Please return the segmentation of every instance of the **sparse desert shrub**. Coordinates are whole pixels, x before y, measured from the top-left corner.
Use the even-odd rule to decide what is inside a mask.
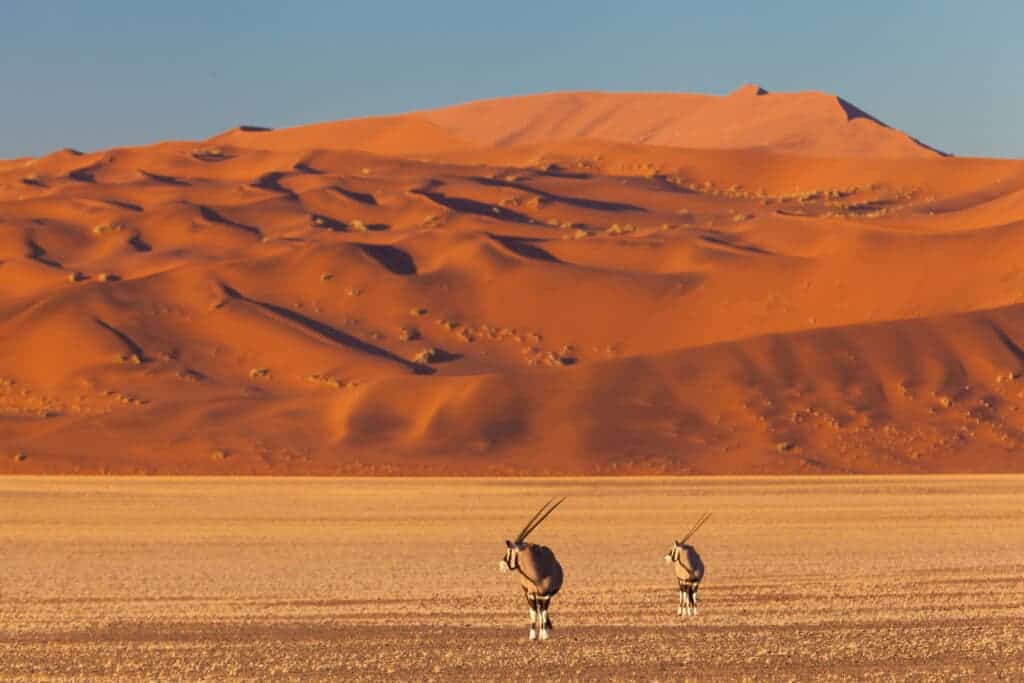
[[[412,341],[420,338],[420,333],[415,327],[402,327],[399,333],[399,339],[404,342]]]
[[[776,447],[777,451],[781,453],[791,451],[796,445],[794,442],[790,441],[777,442]]]
[[[216,449],[211,452],[211,458],[214,460],[225,460],[229,455],[228,451],[221,449]]]
[[[139,354],[135,353],[127,353],[125,354],[121,354],[118,358],[119,361],[124,364],[131,364],[138,365],[142,363],[142,359]]]
[[[329,281],[333,278],[333,274],[329,273],[321,273],[320,278],[321,282],[325,282]]]
[[[420,364],[428,364],[437,360],[440,356],[440,352],[434,348],[424,348],[414,356],[413,361]]]
[[[261,368],[254,368],[250,370],[249,375],[250,379],[263,378],[268,378],[270,374],[269,369],[260,367]]]
[[[219,147],[214,147],[210,148],[200,148],[192,151],[192,155],[194,158],[205,161],[214,161],[226,159],[227,157],[226,153]]]
[[[351,229],[355,231],[363,232],[367,232],[369,229],[365,223],[360,219],[353,219],[348,224]]]
[[[611,235],[629,234],[636,231],[636,227],[631,224],[625,224],[621,225],[616,223],[611,226],[606,230],[606,234]]]
[[[575,229],[572,233],[572,239],[581,239],[589,237],[590,233],[586,230],[582,229]]]
[[[308,381],[337,389],[342,388],[346,386],[344,382],[337,378],[321,374],[312,374],[307,377]]]
[[[78,271],[74,271],[68,274],[67,278],[69,282],[73,283],[81,281],[85,279],[85,275]]]
[[[120,280],[120,278],[118,275],[109,273],[100,273],[96,278],[101,282],[112,282]]]
[[[92,230],[94,234],[99,235],[114,232],[119,232],[125,229],[121,223],[113,222],[115,223],[104,223],[94,226]]]
[[[13,455],[13,460],[16,462],[21,462],[27,459],[27,455],[23,452],[19,451]]]
[[[754,217],[753,214],[743,213],[734,214],[732,218],[734,222],[743,222],[751,219]]]
[[[421,307],[415,307],[410,310],[410,314],[414,316],[419,317],[426,315],[429,311],[425,308]]]

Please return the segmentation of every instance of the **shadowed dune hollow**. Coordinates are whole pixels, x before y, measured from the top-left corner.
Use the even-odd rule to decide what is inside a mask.
[[[464,474],[827,473],[1024,471],[1024,163],[947,157],[836,97],[819,93],[781,94],[746,85],[730,95],[563,93],[478,102],[432,111],[272,130],[246,125],[212,138],[0,162],[0,472],[95,473]]]

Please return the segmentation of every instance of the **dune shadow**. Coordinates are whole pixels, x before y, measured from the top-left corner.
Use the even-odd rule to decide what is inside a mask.
[[[407,252],[390,245],[379,245],[359,243],[359,247],[365,253],[383,266],[392,273],[398,275],[415,275],[417,271],[415,262]]]
[[[250,185],[257,188],[279,193],[285,195],[291,199],[297,199],[297,195],[292,191],[280,184],[280,180],[288,174],[278,171],[273,171],[260,176]]]
[[[255,227],[233,221],[210,207],[202,205],[197,205],[200,214],[203,219],[213,223],[217,223],[241,230],[257,237],[262,237],[262,231]]]
[[[33,239],[29,239],[24,243],[29,252],[27,256],[31,259],[50,267],[57,268],[63,268],[62,264],[53,259],[48,256],[46,251],[37,243]]]
[[[343,232],[348,228],[344,223],[326,215],[314,213],[315,214],[311,214],[311,221],[314,227],[335,232]]]
[[[311,175],[323,175],[324,172],[311,166],[306,161],[300,161],[293,165],[293,169],[298,172]]]
[[[699,236],[700,240],[713,244],[751,253],[771,256],[772,252],[756,246],[739,244],[733,242],[721,235],[715,234],[704,234]]]
[[[448,196],[442,193],[423,189],[411,190],[411,194],[422,196],[439,205],[457,212],[519,223],[533,223],[532,219],[524,214],[510,210],[506,208],[467,198]]]
[[[141,205],[126,201],[117,199],[105,199],[104,202],[113,206],[135,212],[143,212],[144,209]]]
[[[139,252],[148,252],[152,251],[152,247],[148,242],[144,241],[139,233],[135,233],[128,241],[129,245]]]
[[[140,169],[139,173],[148,179],[158,183],[176,186],[190,186],[189,182],[170,176],[150,172]]]
[[[95,317],[95,322],[100,326],[117,337],[123,343],[128,347],[131,352],[142,362],[146,361],[145,355],[140,345],[139,345],[126,334],[109,324]]]
[[[378,203],[376,199],[372,194],[359,192],[351,190],[336,185],[327,189],[359,203],[376,206]]]
[[[350,335],[322,322],[278,305],[249,298],[229,286],[222,283],[221,287],[229,297],[249,303],[288,321],[324,339],[370,355],[390,360],[395,362],[417,374],[432,374],[436,371],[431,368],[404,359],[382,348],[369,343]]]
[[[487,233],[489,237],[500,243],[502,246],[518,255],[531,259],[555,263],[563,263],[562,261],[547,251],[536,244],[539,240],[531,238],[504,236],[491,233]]]
[[[73,170],[68,173],[67,177],[78,182],[93,184],[95,180],[94,174],[98,167],[97,165],[92,165]]]
[[[490,186],[506,187],[533,194],[547,200],[565,204],[579,208],[601,211],[616,212],[631,211],[647,213],[647,209],[633,204],[618,202],[612,202],[561,195],[534,188],[522,183],[487,177],[476,176],[471,178],[475,182]]]

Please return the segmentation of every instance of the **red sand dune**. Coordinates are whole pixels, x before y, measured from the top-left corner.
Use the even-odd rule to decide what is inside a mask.
[[[592,92],[556,93],[480,101],[431,111],[320,124],[275,131],[272,135],[237,129],[213,139],[218,142],[271,150],[334,149],[356,149],[375,153],[404,155],[447,151],[470,147],[505,147],[582,139],[699,149],[743,149],[822,157],[934,157],[940,153],[889,127],[839,97],[818,92],[770,93],[756,85],[746,85],[724,97],[708,95],[669,93],[614,93]]]
[[[1014,161],[946,158],[834,97],[815,93],[770,94],[748,87],[727,96],[572,93],[480,102],[436,111],[267,131],[235,130],[203,142],[179,142],[0,162],[0,445],[0,471],[159,473],[752,473],[1024,471],[1024,272],[1024,164]]]

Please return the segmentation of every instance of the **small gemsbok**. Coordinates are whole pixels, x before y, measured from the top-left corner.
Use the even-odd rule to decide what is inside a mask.
[[[693,546],[686,544],[693,535],[710,517],[710,513],[705,513],[682,539],[674,543],[664,558],[666,562],[672,563],[679,587],[679,603],[677,615],[697,615],[697,593],[700,582],[704,576],[705,568],[702,559]]]
[[[524,542],[529,534],[559,505],[566,499],[564,497],[555,503],[553,498],[544,505],[523,528],[514,541],[506,541],[506,553],[499,565],[501,572],[517,572],[530,609],[531,627],[529,637],[531,641],[537,639],[544,640],[548,639],[548,631],[553,628],[548,614],[550,599],[560,591],[563,580],[562,568],[552,551],[545,546]]]

